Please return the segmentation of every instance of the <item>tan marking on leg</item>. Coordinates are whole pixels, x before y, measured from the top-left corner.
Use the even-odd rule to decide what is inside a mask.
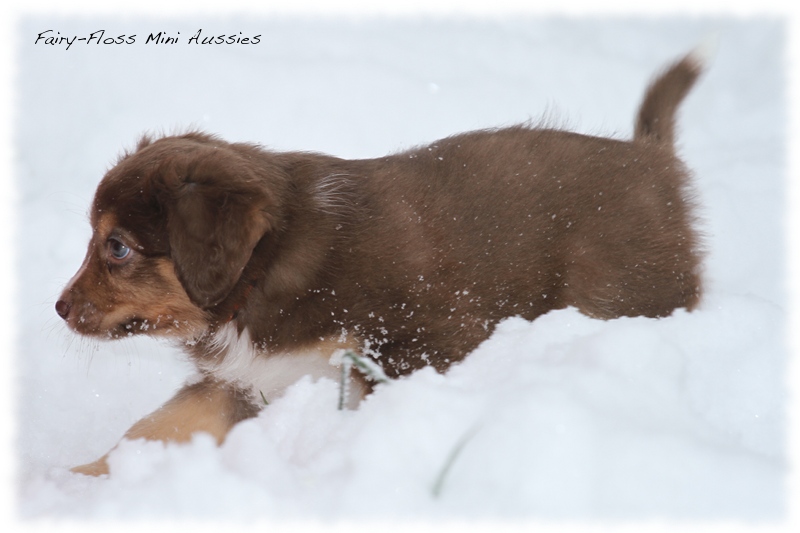
[[[236,423],[246,418],[255,416],[257,409],[245,403],[244,395],[236,392],[211,379],[199,383],[186,386],[164,405],[132,426],[123,438],[133,440],[141,438],[169,442],[188,442],[196,432],[208,432],[221,444],[229,431]],[[106,454],[95,462],[73,468],[72,472],[95,476],[109,473]]]
[[[125,435],[125,439],[134,440],[140,438],[155,440],[178,442],[188,442],[194,433],[201,431],[209,433],[217,440],[218,444],[222,442],[233,424],[230,415],[231,408],[227,392],[219,388],[201,387],[195,390],[191,386],[184,389],[179,394],[156,411],[134,424]]]

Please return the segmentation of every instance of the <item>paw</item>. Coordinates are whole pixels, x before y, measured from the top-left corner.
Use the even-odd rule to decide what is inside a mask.
[[[75,467],[70,470],[71,472],[90,476],[98,476],[110,473],[109,472],[109,468],[105,457],[103,457],[94,462]]]

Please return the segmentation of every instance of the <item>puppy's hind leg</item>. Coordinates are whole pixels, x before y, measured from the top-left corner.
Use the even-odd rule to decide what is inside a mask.
[[[169,442],[188,442],[193,434],[202,431],[210,434],[221,444],[229,431],[237,422],[255,416],[259,408],[251,403],[246,393],[228,384],[209,378],[200,382],[185,386],[170,400],[160,408],[136,423],[124,435],[125,439],[133,440],[141,438]],[[71,468],[72,472],[88,475],[98,476],[109,472],[106,454],[95,462]]]

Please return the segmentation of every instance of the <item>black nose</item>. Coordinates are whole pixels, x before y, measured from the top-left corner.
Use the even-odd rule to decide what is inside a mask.
[[[57,300],[55,307],[56,311],[61,318],[65,319],[68,317],[71,307],[70,303],[63,300]]]

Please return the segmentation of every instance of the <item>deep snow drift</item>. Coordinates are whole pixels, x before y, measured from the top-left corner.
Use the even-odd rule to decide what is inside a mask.
[[[783,227],[785,163],[784,27],[769,20],[575,20],[519,17],[493,20],[347,20],[343,19],[109,20],[29,19],[20,26],[15,133],[15,178],[20,189],[19,223],[18,476],[19,512],[24,517],[406,518],[705,519],[777,520],[783,518],[787,468],[784,373],[786,364]],[[82,261],[89,232],[86,214],[96,183],[123,147],[131,147],[139,133],[197,126],[233,141],[258,141],[272,148],[322,151],[345,157],[373,157],[470,129],[506,125],[543,116],[585,133],[630,136],[636,107],[652,74],[715,32],[719,34],[718,56],[680,111],[680,151],[695,174],[708,248],[706,298],[700,310],[659,320],[632,318],[601,322],[566,308],[530,323],[511,317],[463,363],[443,376],[427,370],[381,387],[354,412],[337,412],[337,383],[304,379],[254,419],[238,425],[220,449],[202,434],[186,446],[125,442],[111,457],[112,477],[96,479],[70,474],[67,468],[95,459],[112,447],[131,424],[169,398],[192,370],[174,347],[145,338],[109,343],[82,340],[69,333],[52,310],[60,290]],[[103,29],[110,35],[139,35],[136,45],[58,47],[33,44],[38,33],[50,29],[72,36]],[[185,42],[201,27],[206,34],[262,35],[259,45],[190,46]],[[160,31],[182,38],[176,45],[144,45],[144,36]]]

